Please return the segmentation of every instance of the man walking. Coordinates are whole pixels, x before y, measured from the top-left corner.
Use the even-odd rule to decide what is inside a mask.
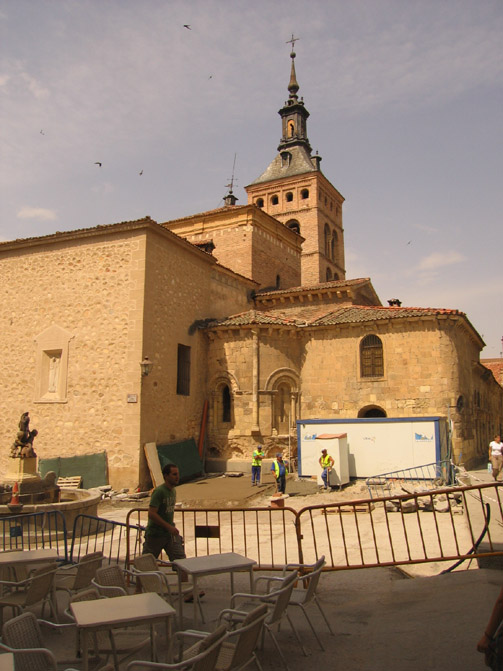
[[[322,472],[321,477],[323,481],[324,485],[324,489],[327,490],[330,486],[330,478],[329,474],[334,464],[334,460],[331,456],[327,454],[327,449],[325,448],[321,451],[321,456],[319,460],[320,467],[322,468]]]
[[[260,484],[261,476],[261,470],[262,460],[265,455],[262,446],[258,444],[257,449],[254,450],[252,458],[252,486],[257,486]]]
[[[277,453],[276,458],[271,465],[271,469],[274,473],[277,485],[277,491],[285,495],[286,485],[286,476],[288,473],[288,463],[282,459],[282,453]]]
[[[176,486],[179,482],[179,468],[173,464],[168,464],[163,467],[162,472],[165,482],[153,490],[148,509],[148,520],[142,554],[152,553],[157,559],[163,549],[171,561],[186,558],[183,539],[173,521],[176,499]]]

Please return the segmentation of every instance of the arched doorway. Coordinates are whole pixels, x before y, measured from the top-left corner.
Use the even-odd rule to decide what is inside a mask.
[[[370,405],[360,409],[358,413],[358,418],[372,418],[387,417],[385,410],[378,406]]]

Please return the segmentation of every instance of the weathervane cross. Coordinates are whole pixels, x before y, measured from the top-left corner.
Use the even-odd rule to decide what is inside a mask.
[[[301,38],[295,38],[293,32],[292,35],[291,39],[286,42],[287,44],[291,42],[292,48],[293,51],[294,47],[295,42],[299,40]]]

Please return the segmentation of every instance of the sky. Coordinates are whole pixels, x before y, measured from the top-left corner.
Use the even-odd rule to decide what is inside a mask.
[[[288,97],[291,45],[286,42],[295,34],[297,81],[308,112],[308,138],[322,157],[321,170],[346,199],[343,210],[347,278],[370,277],[384,306],[389,298],[399,298],[403,305],[463,310],[486,343],[481,358],[501,356],[503,327],[501,188],[503,173],[503,0],[495,0],[97,0],[0,0],[0,241],[97,226],[149,216],[159,223],[222,206],[235,162],[234,191],[240,205],[248,202],[244,188],[260,175],[276,155],[281,133],[279,111]]]

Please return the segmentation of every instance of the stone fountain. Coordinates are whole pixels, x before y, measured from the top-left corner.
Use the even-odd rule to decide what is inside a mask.
[[[100,494],[80,489],[68,489],[61,488],[56,484],[57,476],[53,471],[48,472],[43,479],[37,471],[37,457],[33,445],[34,440],[38,433],[36,429],[30,430],[30,422],[29,413],[25,412],[21,416],[17,436],[11,448],[10,461],[10,466],[0,485],[0,516],[22,513],[46,512],[58,509],[64,516],[68,523],[72,522],[75,516],[80,513],[96,516],[98,503],[101,498]],[[13,491],[16,487],[18,496],[13,497]]]

